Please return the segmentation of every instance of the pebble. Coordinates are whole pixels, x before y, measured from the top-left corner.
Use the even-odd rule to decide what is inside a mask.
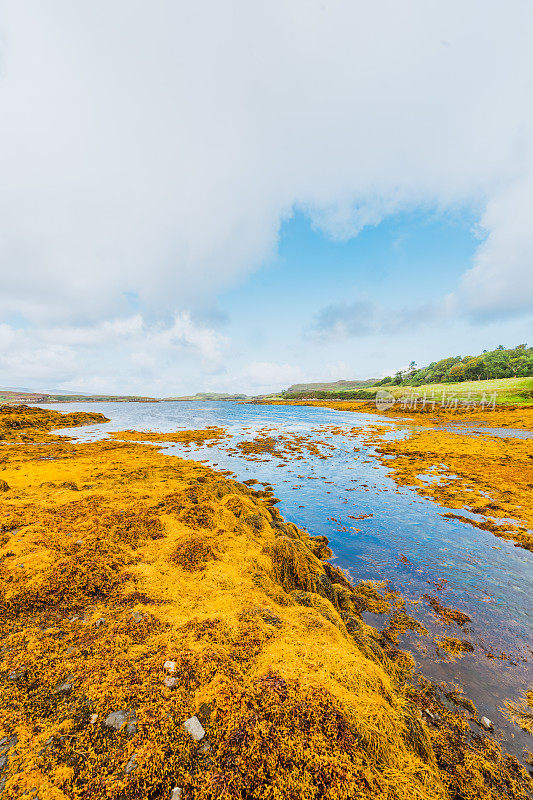
[[[106,624],[106,622],[105,618],[100,618],[95,622],[95,626],[98,628]]]
[[[485,716],[483,716],[480,720],[480,725],[486,730],[490,730],[494,727],[490,719]]]
[[[73,685],[73,677],[69,676],[68,678],[56,685],[56,686],[53,690],[55,694],[68,694],[72,691]]]
[[[90,720],[89,721],[91,725],[94,725],[96,722],[98,718],[98,714],[95,713],[90,716]]]
[[[173,661],[166,660],[163,665],[163,669],[168,672],[172,673],[176,671],[176,663]]]
[[[171,794],[170,800],[181,800],[182,798],[182,791],[181,787],[174,787]]]
[[[138,623],[142,621],[142,617],[143,618],[141,613],[137,611],[136,611],[132,613],[132,617],[134,621],[134,622]]]
[[[196,741],[200,741],[205,736],[205,732],[197,716],[192,716],[183,723],[183,726],[185,729],[192,737]]]
[[[164,680],[164,684],[167,688],[172,689],[176,688],[178,686],[179,682],[177,678],[169,676],[167,676]]]

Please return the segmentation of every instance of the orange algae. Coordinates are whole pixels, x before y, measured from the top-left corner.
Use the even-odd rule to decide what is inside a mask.
[[[103,414],[91,412],[76,412],[63,414],[59,412],[45,410],[38,407],[32,407],[23,405],[0,405],[0,442],[31,441],[43,440],[50,441],[52,437],[44,435],[49,431],[56,428],[64,428],[90,424],[96,424],[109,421]]]
[[[448,508],[465,510],[482,518],[471,518],[463,514],[446,513],[447,517],[454,518],[491,532],[503,538],[515,540],[516,544],[533,551],[533,506],[532,502],[533,474],[533,440],[504,438],[489,436],[467,436],[445,431],[430,430],[414,433],[406,439],[387,441],[374,432],[368,440],[377,446],[378,454],[398,485],[413,487],[420,494],[435,500]]]
[[[505,427],[529,430],[533,430],[533,405],[496,405],[494,409],[489,408],[482,409],[479,405],[463,406],[459,405],[458,408],[442,407],[437,403],[434,408],[430,402],[424,405],[420,403],[415,407],[402,407],[401,403],[397,401],[391,409],[377,409],[375,402],[363,401],[355,402],[351,401],[317,400],[300,401],[280,400],[261,400],[256,403],[267,405],[297,405],[330,408],[335,410],[348,411],[384,416],[401,419],[410,418],[422,421],[424,425],[439,425],[449,423],[465,422],[471,425],[493,427]]]
[[[507,707],[511,714],[511,718],[525,731],[533,735],[533,689],[526,692],[525,701],[520,704],[506,703]]]
[[[269,498],[196,463],[169,457],[149,445],[123,442],[70,443],[50,440],[0,447],[8,491],[2,494],[3,531],[0,535],[0,743],[2,800],[37,794],[40,799],[167,798],[175,785],[183,787],[184,800],[271,798],[276,800],[374,798],[393,800],[448,798],[526,798],[533,785],[515,759],[507,757],[490,738],[472,737],[462,716],[440,708],[429,687],[415,689],[405,682],[409,664],[389,641],[361,620],[362,610],[388,609],[395,598],[383,596],[372,583],[352,586],[343,573],[317,556],[328,545],[284,521]],[[208,741],[197,744],[183,728],[183,721],[198,714]],[[176,683],[165,684],[164,662],[171,660]],[[422,721],[419,711],[440,709],[431,724]],[[115,728],[108,723],[112,713],[120,712]]]
[[[170,442],[181,443],[188,445],[192,443],[199,445],[203,445],[209,442],[218,442],[225,437],[226,433],[224,429],[216,426],[212,426],[204,429],[192,430],[182,430],[172,433],[167,433],[147,431],[133,431],[131,430],[108,433],[109,438],[124,441]]]

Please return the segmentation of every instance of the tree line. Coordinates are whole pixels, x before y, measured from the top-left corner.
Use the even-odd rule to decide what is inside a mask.
[[[430,364],[423,368],[418,368],[413,360],[406,370],[400,370],[393,376],[388,376],[377,382],[376,385],[407,385],[414,386],[433,383],[451,383],[474,380],[485,380],[499,378],[522,377],[533,376],[533,347],[529,347],[525,344],[521,344],[513,348],[506,348],[502,345],[491,351],[484,350],[482,354],[475,356],[452,356]]]

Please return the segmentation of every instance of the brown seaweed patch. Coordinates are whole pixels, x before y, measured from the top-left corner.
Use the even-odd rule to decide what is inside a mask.
[[[506,703],[507,709],[509,710],[512,720],[518,724],[523,730],[533,735],[533,689],[526,691],[525,701],[520,704],[516,704],[509,702]]]
[[[442,605],[438,599],[438,598],[425,594],[423,596],[428,602],[436,614],[447,624],[455,623],[461,627],[471,621],[471,618],[464,612]]]
[[[435,644],[444,651],[453,656],[461,656],[467,653],[472,653],[475,649],[471,642],[453,637],[444,637],[442,638],[435,638]]]
[[[388,624],[383,631],[383,635],[394,643],[398,643],[400,635],[408,631],[412,631],[419,635],[428,635],[427,629],[419,622],[414,618],[407,614],[402,610],[397,610],[391,616]]]

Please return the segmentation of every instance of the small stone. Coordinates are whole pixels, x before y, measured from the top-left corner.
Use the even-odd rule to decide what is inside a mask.
[[[181,787],[174,787],[171,794],[170,800],[182,800],[182,791]]]
[[[486,730],[490,730],[494,727],[490,719],[485,716],[483,716],[480,720],[480,725]]]
[[[98,714],[94,713],[90,716],[90,720],[89,721],[91,725],[94,725],[96,722],[98,718]]]
[[[138,623],[142,621],[142,617],[143,618],[141,613],[137,611],[136,611],[132,613],[132,617],[134,621],[134,622]]]
[[[169,676],[166,676],[164,680],[164,684],[167,688],[172,689],[176,688],[178,686],[179,682],[177,678]]]
[[[137,768],[138,765],[136,759],[136,754],[134,753],[129,760],[125,768],[125,774],[129,774],[134,771],[133,770]]]
[[[134,735],[137,731],[137,719],[135,711],[117,710],[119,711],[112,712],[105,718],[104,723],[105,726],[120,731],[126,724],[127,735]]]
[[[197,716],[193,716],[185,721],[183,725],[185,729],[192,737],[196,741],[200,741],[205,736],[205,732]]]
[[[68,694],[72,691],[73,685],[73,676],[68,676],[65,680],[56,685],[56,686],[53,690],[55,694]]]
[[[163,668],[166,672],[173,673],[176,671],[176,663],[173,661],[168,660],[164,662]]]
[[[95,626],[98,628],[106,624],[106,622],[105,618],[100,618],[95,622]]]
[[[212,749],[210,744],[208,740],[204,739],[198,748],[198,752],[202,754],[208,754]]]

